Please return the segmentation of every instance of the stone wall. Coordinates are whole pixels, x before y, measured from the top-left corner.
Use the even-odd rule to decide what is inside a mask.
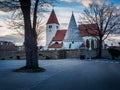
[[[13,59],[25,59],[25,52],[23,51],[19,52],[21,51],[3,51],[1,52],[0,50],[0,60]]]
[[[47,59],[57,59],[72,58],[78,58],[85,59],[86,58],[87,59],[92,58],[97,56],[97,50],[91,50],[91,51],[83,49],[79,49],[81,50],[53,50],[39,51],[38,58],[40,59],[44,59],[42,60]],[[3,51],[1,52],[0,50],[0,60],[9,59],[25,59],[25,52],[23,51]],[[111,58],[111,57],[107,50],[103,50],[102,56],[105,58]]]
[[[79,50],[77,49],[75,50],[57,50],[59,51],[55,50],[41,51],[39,53],[39,59],[41,56],[41,59],[46,59],[44,58],[49,59],[56,59],[60,58],[58,59],[71,58],[81,58],[81,56],[84,58],[89,58],[88,54],[89,55],[88,53],[93,52],[91,53],[96,53],[93,51],[89,51],[89,52],[83,49]],[[95,56],[95,54],[91,55],[94,56]]]

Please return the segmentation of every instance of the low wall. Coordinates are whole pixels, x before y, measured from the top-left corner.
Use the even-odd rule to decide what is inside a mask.
[[[25,52],[23,51],[3,51],[1,52],[0,50],[0,60],[11,59],[25,59]]]
[[[81,59],[88,58],[92,58],[97,56],[97,50],[91,50],[91,51],[83,49],[79,49],[81,50],[53,50],[39,51],[38,56],[39,59],[57,59],[72,58],[83,58]],[[0,60],[11,59],[25,59],[25,52],[23,51],[3,51],[1,52],[0,53]],[[111,57],[107,50],[103,50],[102,55],[104,58],[111,58]]]

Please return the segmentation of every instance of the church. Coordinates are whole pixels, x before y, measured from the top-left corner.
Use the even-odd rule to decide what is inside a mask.
[[[55,13],[54,9],[53,9],[46,24],[46,50],[70,50],[75,49],[86,48],[90,50],[97,48],[98,48],[98,42],[96,38],[93,36],[97,36],[96,32],[95,32],[97,28],[95,24],[82,24],[77,26],[77,24],[73,13],[72,13],[69,23],[67,31],[66,29],[62,29],[61,31],[60,26],[60,24]],[[86,32],[86,27],[90,27],[89,28]],[[93,34],[89,34],[89,32],[91,33]]]

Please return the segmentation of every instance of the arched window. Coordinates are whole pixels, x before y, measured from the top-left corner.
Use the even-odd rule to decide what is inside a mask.
[[[55,42],[55,44],[58,44],[58,42]]]
[[[69,50],[71,47],[71,42],[69,45]]]
[[[86,47],[89,48],[90,46],[88,38],[86,41]]]
[[[91,43],[91,48],[94,49],[94,40],[92,38]]]
[[[99,48],[99,41],[98,38],[96,44],[97,42],[97,48]]]

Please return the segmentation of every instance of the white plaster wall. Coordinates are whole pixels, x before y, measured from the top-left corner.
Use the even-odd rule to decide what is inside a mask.
[[[57,24],[47,24],[46,27],[46,46],[48,46],[52,39],[55,35],[57,30],[59,29],[59,25]],[[49,28],[50,25],[52,25],[52,28]],[[58,28],[57,29],[57,27],[58,27]]]
[[[85,43],[84,43],[86,47],[86,41],[88,38],[89,42],[90,42],[92,41],[90,40],[94,40],[94,48],[98,48],[97,43],[97,39],[94,37],[89,36],[85,36],[84,38],[83,36],[83,40]],[[105,42],[104,41],[102,42],[103,50],[105,47],[104,46]],[[90,47],[91,47],[91,43],[90,43]],[[92,48],[90,48],[90,49],[91,49]]]
[[[75,43],[69,42],[63,42],[63,44],[64,44],[62,48],[65,49],[79,49],[79,48],[83,42],[73,42]],[[71,48],[69,48],[69,46],[71,43]]]

